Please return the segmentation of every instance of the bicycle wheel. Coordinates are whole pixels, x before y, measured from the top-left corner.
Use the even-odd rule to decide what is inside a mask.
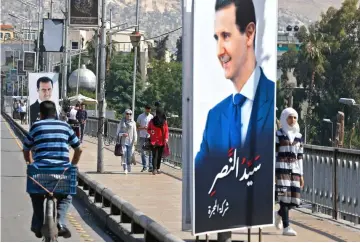
[[[57,217],[56,202],[55,198],[47,198],[46,201],[45,217],[44,223],[42,228],[42,232],[44,239],[45,242],[53,242],[57,241],[58,234],[57,221]]]

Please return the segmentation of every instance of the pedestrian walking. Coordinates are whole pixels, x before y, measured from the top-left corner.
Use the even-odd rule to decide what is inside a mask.
[[[168,125],[166,119],[163,109],[159,106],[156,110],[156,114],[154,118],[149,122],[148,128],[148,132],[150,135],[150,142],[152,146],[151,150],[152,150],[153,176],[157,173],[159,174],[160,172],[160,168],[162,156],[164,149],[166,143],[168,143],[169,133]]]
[[[146,171],[147,169],[147,160],[148,162],[149,172],[152,172],[153,168],[152,161],[152,155],[151,151],[145,151],[142,146],[146,143],[150,136],[147,130],[149,122],[155,117],[151,114],[151,106],[147,104],[144,108],[144,112],[138,116],[137,121],[137,127],[139,131],[139,142],[141,153],[141,158],[143,167],[141,171],[142,172]]]
[[[81,104],[80,107],[81,108],[77,111],[76,118],[78,120],[80,128],[80,143],[84,142],[83,141],[83,139],[86,123],[88,117],[87,112],[85,109],[85,104]]]
[[[21,124],[25,124],[24,123],[26,124],[26,118],[25,120],[26,116],[26,104],[23,102],[21,102],[19,110],[20,110],[20,116]]]
[[[131,170],[131,163],[133,151],[133,147],[136,145],[137,141],[137,133],[136,124],[134,120],[132,118],[132,112],[130,109],[126,109],[124,113],[124,116],[120,121],[117,128],[117,134],[120,138],[120,142],[122,146],[123,150],[122,163],[125,174],[132,171]]]
[[[280,206],[280,210],[276,213],[275,220],[276,218],[275,224],[278,229],[283,228],[283,235],[292,236],[296,236],[298,233],[289,226],[289,210],[300,205],[300,192],[304,185],[303,172],[303,146],[302,137],[297,119],[298,119],[298,113],[292,108],[287,108],[282,112],[280,120],[281,128],[276,133],[276,184],[277,196]]]

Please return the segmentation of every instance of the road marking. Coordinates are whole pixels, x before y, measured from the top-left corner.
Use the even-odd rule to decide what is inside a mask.
[[[66,216],[68,220],[74,227],[77,231],[79,233],[83,233],[79,236],[85,240],[83,241],[90,241],[90,242],[94,241],[81,226],[81,224],[77,222],[77,220],[70,214],[72,213],[67,213],[67,216]],[[18,141],[18,139],[13,132],[9,125],[7,121],[5,123],[10,133],[15,140],[20,149],[22,150],[22,147]]]
[[[67,216],[68,221],[71,223],[77,232],[84,241],[94,241],[91,237],[91,236],[87,234],[87,233],[83,228],[80,223],[78,223],[75,217],[70,213],[68,213]]]
[[[21,151],[22,149],[21,141],[19,144],[19,140],[18,138],[14,133],[10,127],[7,121],[5,121],[5,125],[6,125],[10,133],[15,140]]]

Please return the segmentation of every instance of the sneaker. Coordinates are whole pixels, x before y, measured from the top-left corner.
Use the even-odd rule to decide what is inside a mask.
[[[128,174],[128,170],[126,168],[125,170],[125,174]]]
[[[71,237],[71,233],[69,229],[66,226],[62,225],[63,226],[58,226],[58,236],[62,236],[64,238],[69,238]]]
[[[154,171],[153,169],[152,174],[155,175],[156,173],[155,169]]]
[[[153,172],[153,169],[152,168],[147,171],[149,172]]]
[[[158,174],[162,173],[161,172],[158,168],[157,173]]]
[[[144,166],[143,169],[140,171],[143,172],[147,170]]]
[[[284,228],[283,231],[283,235],[290,236],[297,236],[297,232],[293,230],[289,225],[288,227]]]
[[[283,228],[282,218],[278,213],[276,210],[275,215],[275,227],[279,230]]]

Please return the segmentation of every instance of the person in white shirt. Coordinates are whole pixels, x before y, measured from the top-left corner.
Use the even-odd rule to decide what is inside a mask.
[[[25,103],[21,103],[20,106],[20,114],[21,124],[24,124],[26,121],[26,105]]]
[[[76,104],[74,108],[73,106],[69,114],[69,118],[68,122],[70,126],[71,126],[78,138],[80,138],[80,129],[78,119],[77,121],[76,116],[80,106],[79,104]]]
[[[141,151],[141,156],[143,168],[142,168],[141,172],[143,172],[147,170],[147,161],[148,159],[149,168],[149,172],[152,172],[153,168],[152,167],[152,157],[151,152],[144,151],[142,148],[143,145],[149,137],[147,130],[148,125],[151,119],[152,120],[153,119],[153,115],[151,113],[151,106],[147,104],[144,108],[144,113],[138,116],[137,121],[137,126],[139,131],[140,140],[139,138],[139,143]]]
[[[136,124],[134,120],[132,118],[132,110],[128,109],[126,109],[123,117],[120,121],[117,127],[117,135],[122,138],[120,140],[124,154],[122,157],[122,161],[123,167],[125,174],[132,171],[131,170],[131,161],[133,153],[133,148],[137,143],[137,133]]]

